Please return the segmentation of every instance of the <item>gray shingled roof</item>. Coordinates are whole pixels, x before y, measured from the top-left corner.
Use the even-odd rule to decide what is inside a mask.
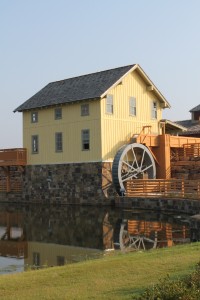
[[[200,111],[200,105],[199,105],[195,107],[190,110],[189,112],[193,112]]]
[[[187,120],[178,121],[174,122],[176,123],[187,128],[191,127],[193,124],[191,119]]]
[[[176,123],[178,123],[178,124],[186,127],[187,129],[187,131],[179,134],[182,135],[191,135],[200,134],[200,125],[199,121],[195,121],[195,122],[190,119],[190,120],[177,121]]]
[[[29,99],[21,105],[14,110],[14,112],[18,111],[20,112],[26,110],[40,108],[49,106],[75,102],[88,99],[95,99],[99,98],[105,92],[135,65],[129,65],[127,66],[121,67],[104,71],[94,73],[72,78],[67,79],[50,83]]]

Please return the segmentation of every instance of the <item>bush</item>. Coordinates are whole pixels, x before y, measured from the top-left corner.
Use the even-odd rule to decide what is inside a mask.
[[[145,291],[141,296],[137,297],[133,297],[133,299],[142,300],[199,300],[200,298],[200,263],[198,263],[194,272],[185,278],[181,280],[182,279],[174,280],[170,279],[169,275],[168,275],[163,279],[159,281],[159,283],[145,290]]]

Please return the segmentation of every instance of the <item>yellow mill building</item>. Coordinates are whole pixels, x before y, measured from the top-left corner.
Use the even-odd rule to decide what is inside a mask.
[[[151,129],[151,133],[160,134],[163,126],[162,113],[163,109],[171,107],[169,103],[138,64],[126,66],[76,77],[50,83],[16,109],[15,112],[23,112],[23,147],[27,149],[27,162],[24,186],[24,194],[27,200],[35,197],[40,201],[48,202],[50,198],[57,202],[61,201],[65,203],[93,203],[106,201],[106,197],[115,195],[115,191],[112,186],[112,163],[117,152],[124,144],[128,144],[133,136],[139,134],[145,126]],[[171,129],[181,130],[181,126],[166,122]]]

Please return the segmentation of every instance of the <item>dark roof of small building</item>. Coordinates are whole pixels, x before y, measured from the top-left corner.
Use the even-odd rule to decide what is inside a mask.
[[[193,112],[200,111],[200,105],[199,105],[195,107],[190,110],[189,112]]]
[[[194,125],[194,122],[193,124],[191,119],[187,120],[178,121],[174,122],[176,123],[187,128],[192,127],[190,126]]]
[[[42,89],[37,93],[21,105],[14,110],[14,112],[19,111],[19,112],[32,109],[45,107],[53,105],[58,105],[66,103],[70,103],[83,100],[90,99],[98,99],[105,92],[124,75],[129,71],[135,66],[134,64],[126,66],[117,68],[76,77],[54,82],[48,84]]]
[[[191,135],[200,134],[200,124],[198,120],[197,121],[191,120],[185,120],[181,121],[177,121],[176,123],[178,123],[178,124],[187,128],[187,131],[182,134],[186,135],[184,134]]]
[[[168,130],[174,131],[172,130],[177,131],[187,131],[187,128],[183,125],[179,124],[178,122],[174,122],[166,119],[162,119],[161,118],[160,123],[164,123],[167,130],[170,131]]]

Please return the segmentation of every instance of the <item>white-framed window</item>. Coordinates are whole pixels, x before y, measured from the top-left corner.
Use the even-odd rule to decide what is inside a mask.
[[[151,114],[152,119],[157,119],[157,102],[156,101],[152,101]]]
[[[62,132],[59,132],[55,133],[55,151],[58,152],[62,152],[63,150],[63,139]]]
[[[54,112],[54,116],[55,120],[62,119],[62,108],[58,107],[56,108],[55,108]]]
[[[129,100],[129,114],[132,116],[136,116],[136,98],[134,97],[130,97]]]
[[[111,114],[113,114],[113,95],[109,94],[108,94],[106,98],[106,113]]]
[[[89,114],[89,104],[82,104],[81,107],[81,116],[88,116]]]
[[[89,129],[85,129],[81,131],[81,137],[82,145],[82,149],[83,151],[88,150],[90,150],[90,131]]]
[[[38,121],[38,112],[31,112],[31,122],[33,123],[37,123]]]
[[[39,140],[38,135],[32,135],[32,154],[37,154],[39,151]]]

